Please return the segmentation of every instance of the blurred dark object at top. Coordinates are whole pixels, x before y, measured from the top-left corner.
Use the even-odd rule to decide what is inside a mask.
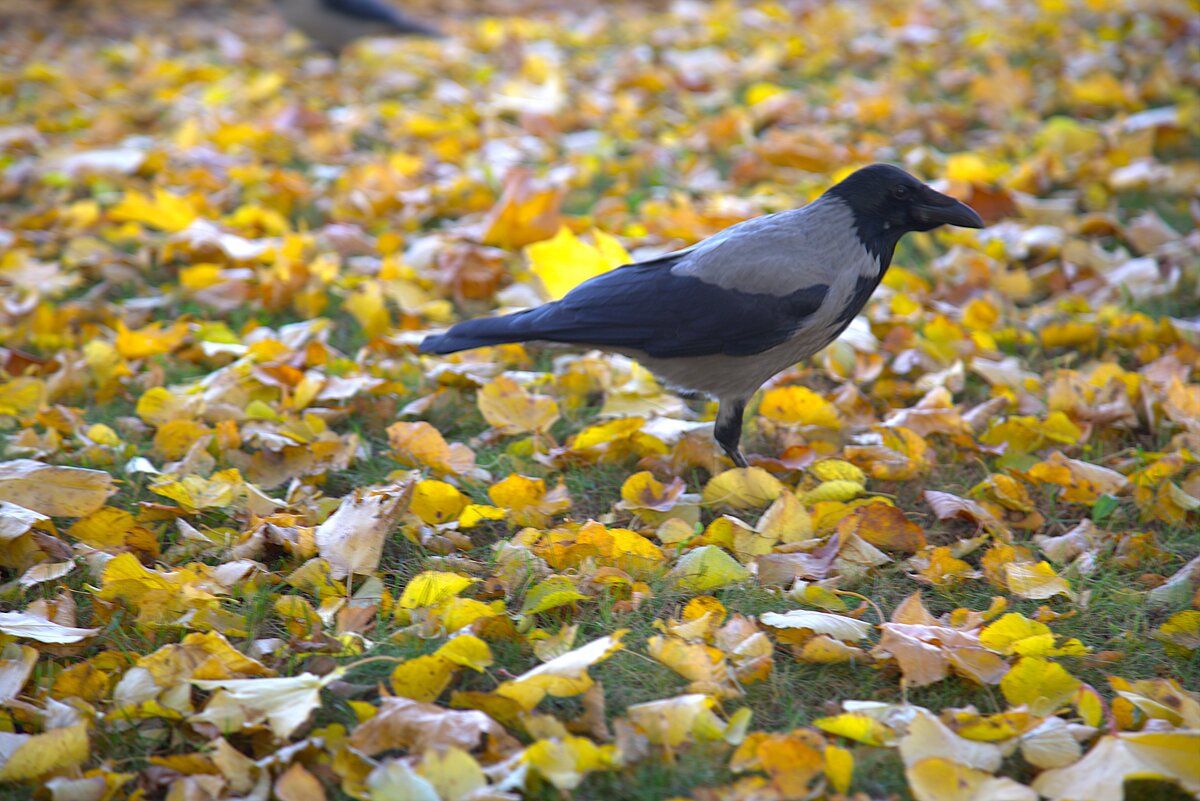
[[[442,33],[435,27],[406,16],[384,0],[275,0],[274,5],[289,25],[301,31],[316,44],[335,54],[357,39],[380,36],[409,36],[442,37]]]

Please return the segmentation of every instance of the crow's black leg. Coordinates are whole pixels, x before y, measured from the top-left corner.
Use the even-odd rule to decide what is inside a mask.
[[[735,465],[740,468],[748,467],[748,462],[740,450],[739,445],[743,424],[743,417],[746,400],[741,398],[728,400],[721,399],[714,430],[715,439]]]

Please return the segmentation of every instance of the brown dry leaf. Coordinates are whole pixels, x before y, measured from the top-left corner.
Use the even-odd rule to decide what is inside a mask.
[[[498,752],[506,753],[516,749],[519,745],[501,726],[480,710],[458,711],[405,698],[391,697],[382,699],[376,714],[351,732],[350,744],[370,757],[391,749],[405,749],[414,753],[422,753],[431,748],[457,747],[467,751],[486,746],[489,738]]]
[[[942,520],[961,518],[977,523],[991,533],[1007,541],[1012,539],[1012,533],[1002,520],[979,502],[944,492],[927,490],[923,494],[924,499],[930,504],[938,518]]]
[[[920,527],[907,518],[901,510],[890,504],[876,502],[857,507],[853,512],[838,523],[837,531],[843,537],[856,535],[872,545],[885,550],[915,552],[926,546],[926,542],[924,534]]]
[[[341,578],[355,574],[364,575],[374,573],[378,566],[386,536],[390,533],[399,517],[407,508],[413,492],[413,483],[408,480],[380,487],[361,489],[345,497],[334,513],[315,530],[314,537],[320,556],[330,564],[332,578]]]
[[[982,684],[996,684],[1003,678],[1008,669],[1007,663],[997,654],[983,647],[980,643],[978,635],[941,626],[909,624],[889,622],[881,625],[882,633],[879,644],[870,652],[878,659],[894,658],[901,669],[904,685],[911,687],[920,687],[939,681],[952,671]]]
[[[275,795],[282,801],[325,801],[326,796],[322,783],[299,763],[294,763],[276,779],[273,788]]]

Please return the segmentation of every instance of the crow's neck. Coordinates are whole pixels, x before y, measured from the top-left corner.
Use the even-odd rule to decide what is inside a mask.
[[[881,276],[888,268],[899,240],[906,232],[903,228],[889,224],[873,215],[866,215],[855,212],[855,230],[858,237],[866,249],[879,263]]]

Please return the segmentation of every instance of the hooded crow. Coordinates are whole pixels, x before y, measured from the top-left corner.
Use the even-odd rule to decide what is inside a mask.
[[[862,309],[888,269],[898,240],[909,231],[927,231],[945,224],[982,228],[982,218],[966,204],[936,191],[899,168],[878,163],[856,171],[805,207],[743,221],[687,248],[613,270],[582,283],[558,301],[511,315],[465,321],[423,340],[420,351],[441,354],[501,343],[545,341],[595,347],[631,356],[670,385],[719,399],[714,437],[736,466],[748,466],[739,448],[745,404],[766,380],[831,343]]]
[[[275,0],[276,7],[288,24],[298,29],[320,46],[335,54],[356,39],[365,37],[407,35],[433,37],[443,37],[442,33],[436,28],[406,16],[391,6],[384,0]]]

